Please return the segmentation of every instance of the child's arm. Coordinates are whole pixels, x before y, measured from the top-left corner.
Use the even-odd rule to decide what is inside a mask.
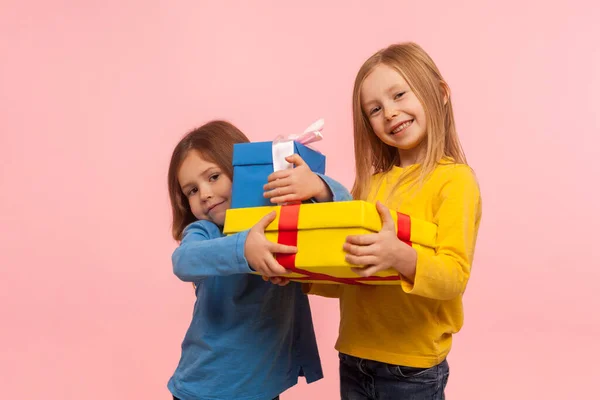
[[[229,236],[223,237],[218,227],[209,221],[195,221],[185,228],[180,246],[172,254],[173,273],[182,280],[191,282],[198,281],[209,276],[228,275],[252,272],[244,255],[244,245],[249,231],[242,232]]]
[[[446,300],[452,299],[463,293],[469,278],[481,213],[481,201],[479,188],[474,175],[468,166],[457,166],[453,173],[443,185],[434,203],[437,210],[434,217],[438,227],[437,239],[434,254],[410,246],[400,241],[396,236],[393,221],[389,212],[383,205],[377,204],[383,223],[381,231],[376,234],[349,236],[344,246],[348,262],[366,267],[352,269],[361,276],[370,276],[379,271],[392,267],[396,269],[403,278],[401,285],[405,292],[433,299]]]
[[[417,249],[414,281],[402,281],[402,287],[405,292],[430,298],[442,300],[450,300],[464,293],[470,275],[476,241],[482,210],[479,186],[471,169],[467,166],[457,166],[450,178],[442,188],[438,198],[440,203],[435,217],[438,227],[435,254]]]
[[[297,248],[269,242],[264,236],[264,228],[275,218],[275,214],[271,213],[260,220],[252,229],[232,235],[223,237],[218,227],[213,223],[206,221],[197,221],[189,225],[183,232],[183,238],[179,247],[173,252],[172,259],[174,274],[184,281],[197,282],[208,276],[221,276],[253,272],[257,271],[266,276],[280,275],[286,273],[285,268],[278,264],[272,253],[295,253]]]
[[[342,184],[331,178],[323,174],[315,173],[326,185],[331,196],[325,199],[325,202],[334,201],[332,202],[345,201],[352,201],[352,196],[348,190]],[[324,202],[317,199],[317,197],[313,199],[318,202]]]

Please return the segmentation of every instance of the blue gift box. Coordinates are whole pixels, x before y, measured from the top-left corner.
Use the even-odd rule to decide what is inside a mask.
[[[262,142],[240,143],[234,144],[233,155],[233,174],[231,208],[244,208],[249,207],[272,206],[271,201],[263,196],[264,192],[263,186],[267,183],[267,179],[270,174],[274,172],[272,150],[272,142]],[[298,154],[307,164],[313,172],[323,174],[325,173],[326,156],[301,144],[294,142],[294,153]]]

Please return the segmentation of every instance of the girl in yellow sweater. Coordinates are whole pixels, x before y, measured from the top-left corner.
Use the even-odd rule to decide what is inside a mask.
[[[451,347],[452,335],[459,331],[463,323],[462,297],[469,279],[481,213],[480,191],[473,171],[467,164],[456,132],[449,88],[433,61],[421,47],[410,42],[391,46],[374,54],[363,65],[356,76],[353,97],[354,136],[356,164],[356,179],[353,189],[353,198],[376,202],[383,222],[383,229],[376,234],[348,237],[344,247],[349,262],[357,266],[354,271],[363,277],[391,267],[401,276],[401,285],[341,285],[319,284],[305,285],[309,293],[340,299],[341,313],[339,336],[336,345],[340,358],[341,399],[442,399],[450,370],[446,359]],[[435,252],[417,250],[397,238],[389,209],[437,224],[438,231]],[[274,282],[286,283],[283,278],[273,278]]]

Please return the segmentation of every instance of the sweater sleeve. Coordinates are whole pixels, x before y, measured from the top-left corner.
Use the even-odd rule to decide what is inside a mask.
[[[199,281],[208,276],[229,275],[247,273],[252,271],[248,264],[244,254],[244,246],[248,231],[241,232],[230,236],[224,236],[216,225],[207,221],[195,221],[186,227],[183,233],[183,238],[179,246],[172,255],[172,261],[174,274],[183,281],[194,282]]]
[[[417,259],[414,283],[403,280],[401,284],[405,292],[429,298],[441,300],[450,300],[462,294],[465,290],[470,275],[476,241],[482,210],[480,191],[475,177],[471,169],[467,165],[455,166],[443,182],[437,199],[434,199],[434,222],[439,226],[434,254],[417,249]]]
[[[352,200],[352,197],[348,190],[340,183],[333,179],[325,175],[317,173],[317,174],[324,182],[331,192],[333,196],[332,201],[336,202],[339,201],[348,201]]]

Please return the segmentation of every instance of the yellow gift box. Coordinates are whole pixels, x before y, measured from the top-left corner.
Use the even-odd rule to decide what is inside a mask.
[[[394,269],[383,270],[371,277],[363,278],[353,272],[350,267],[356,267],[346,261],[343,246],[347,236],[376,233],[382,228],[381,218],[374,204],[363,201],[347,201],[343,202],[313,203],[308,204],[227,209],[224,227],[224,234],[229,235],[250,229],[263,217],[273,211],[278,212],[275,220],[266,227],[265,234],[267,239],[273,242],[297,246],[298,252],[291,256],[278,255],[278,262],[291,271],[286,277],[294,281],[345,284],[374,284],[379,285],[400,284],[399,276]],[[437,233],[437,228],[435,224],[392,211],[391,213],[399,239],[412,246],[433,252]]]

